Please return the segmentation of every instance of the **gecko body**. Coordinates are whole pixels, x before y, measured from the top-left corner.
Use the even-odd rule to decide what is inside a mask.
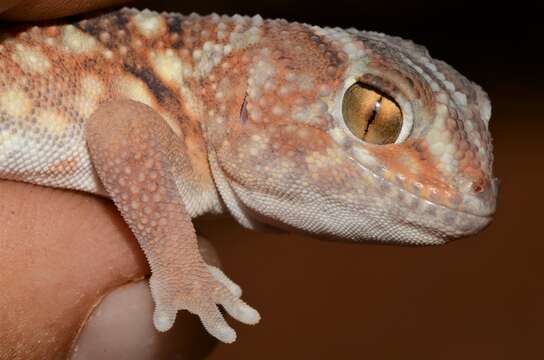
[[[5,32],[0,38],[0,178],[23,181],[46,186],[75,189],[112,198],[146,254],[152,270],[151,289],[155,304],[154,325],[163,332],[171,327],[178,310],[185,309],[199,315],[207,330],[222,341],[233,342],[236,336],[216,308],[219,303],[235,318],[250,325],[259,321],[259,314],[240,299],[240,288],[218,269],[205,264],[200,256],[191,219],[205,213],[229,212],[242,226],[255,229],[271,225],[344,240],[422,245],[437,244],[478,231],[489,223],[495,210],[497,182],[492,173],[492,146],[488,125],[492,109],[484,91],[445,63],[431,58],[425,48],[403,39],[373,32],[325,28],[258,17],[161,14],[146,10],[125,9],[72,22]]]

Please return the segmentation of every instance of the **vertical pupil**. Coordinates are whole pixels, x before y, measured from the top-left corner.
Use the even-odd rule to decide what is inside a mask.
[[[381,105],[382,97],[380,96],[376,101],[373,106],[372,108],[372,112],[366,124],[366,126],[364,132],[363,139],[366,135],[370,127],[374,121],[378,116]]]

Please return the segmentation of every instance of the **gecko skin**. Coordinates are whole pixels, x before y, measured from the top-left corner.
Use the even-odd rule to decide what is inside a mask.
[[[229,212],[241,225],[255,230],[273,226],[341,240],[421,245],[438,244],[479,231],[490,222],[496,205],[497,181],[492,174],[492,147],[488,124],[492,110],[486,92],[443,62],[431,58],[425,48],[397,37],[352,29],[324,28],[256,17],[160,14],[146,10],[125,9],[69,23],[5,31],[0,37],[0,177],[52,187],[76,189],[112,198],[138,240],[153,270],[149,285],[155,302],[154,325],[161,332],[170,329],[179,309],[197,314],[208,331],[223,342],[234,342],[236,335],[216,307],[221,304],[231,316],[249,325],[259,321],[259,314],[240,299],[241,290],[220,269],[206,265],[199,252],[191,219],[205,213]],[[379,120],[385,117],[398,121],[394,139],[381,144],[372,141],[372,132],[390,128]],[[350,124],[359,118],[364,119],[358,131]],[[370,95],[370,108],[363,104]]]

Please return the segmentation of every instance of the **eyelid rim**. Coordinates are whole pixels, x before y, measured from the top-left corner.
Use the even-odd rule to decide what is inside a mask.
[[[388,95],[395,100],[401,111],[402,115],[402,125],[401,130],[396,140],[393,144],[398,144],[402,143],[409,137],[412,132],[414,125],[414,114],[412,106],[410,102],[401,94],[395,94],[395,96]]]

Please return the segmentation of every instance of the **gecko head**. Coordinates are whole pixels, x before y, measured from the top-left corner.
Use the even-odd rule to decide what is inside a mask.
[[[488,126],[491,113],[490,101],[484,91],[445,63],[431,58],[427,50],[409,41],[372,32],[298,26],[292,35],[259,50],[250,68],[239,117],[217,148],[211,171],[221,176],[224,186],[219,188],[230,210],[242,224],[253,228],[259,221],[293,228],[319,235],[355,241],[369,240],[388,243],[435,244],[477,232],[489,223],[495,210],[498,182],[492,174],[492,144]]]

